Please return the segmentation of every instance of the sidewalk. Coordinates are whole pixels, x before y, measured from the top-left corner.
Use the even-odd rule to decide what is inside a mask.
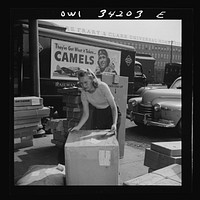
[[[33,146],[17,150],[14,153],[14,183],[15,183],[22,177],[25,172],[27,172],[28,168],[33,165],[58,165],[57,156],[59,148],[55,146],[56,145],[51,143],[51,139],[53,138],[53,134],[46,134],[46,136],[44,137],[34,138],[33,141]],[[129,146],[125,145],[124,153],[124,157],[119,161],[119,166],[120,178],[119,183],[121,186],[124,182],[144,174],[148,173],[148,167],[147,167],[143,165],[144,159],[144,153],[146,152]]]

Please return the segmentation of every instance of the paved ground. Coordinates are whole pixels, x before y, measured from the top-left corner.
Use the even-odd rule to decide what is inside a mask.
[[[14,183],[16,183],[23,175],[28,169],[31,165],[58,165],[57,156],[59,148],[57,148],[53,143],[52,145],[51,140],[53,136],[52,134],[48,134],[44,137],[34,138],[33,141],[33,146],[17,150],[14,153]],[[125,145],[124,156],[120,161],[119,172],[120,170],[120,180],[119,182],[120,186],[124,182],[131,179],[144,174],[148,173],[148,167],[147,167],[143,165],[144,159],[144,153],[145,153],[144,149],[140,149],[132,147]]]

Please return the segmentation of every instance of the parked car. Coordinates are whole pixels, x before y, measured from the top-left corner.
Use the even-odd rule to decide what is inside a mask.
[[[128,110],[130,114],[129,119],[134,121],[136,125],[158,126],[162,127],[166,127],[168,128],[173,127],[177,128],[177,130],[181,135],[181,81],[181,77],[178,77],[172,84],[168,90],[168,88],[162,89],[158,89],[154,88],[152,89],[148,88],[143,90],[140,95],[142,96],[138,97],[137,97],[129,99],[128,104]]]

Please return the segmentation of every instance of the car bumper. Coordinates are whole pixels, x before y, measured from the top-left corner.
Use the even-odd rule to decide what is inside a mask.
[[[161,119],[157,120],[153,120],[152,117],[151,119],[149,114],[138,113],[136,112],[131,112],[130,115],[130,120],[131,120],[137,123],[141,123],[145,125],[152,126],[167,127],[175,127],[175,123],[173,121],[169,120]]]

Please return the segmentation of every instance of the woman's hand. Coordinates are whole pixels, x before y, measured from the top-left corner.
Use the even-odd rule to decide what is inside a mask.
[[[117,131],[117,127],[116,124],[113,124],[111,127],[111,131],[116,132]]]
[[[79,126],[75,126],[75,127],[68,129],[69,132],[78,131],[80,130]]]

